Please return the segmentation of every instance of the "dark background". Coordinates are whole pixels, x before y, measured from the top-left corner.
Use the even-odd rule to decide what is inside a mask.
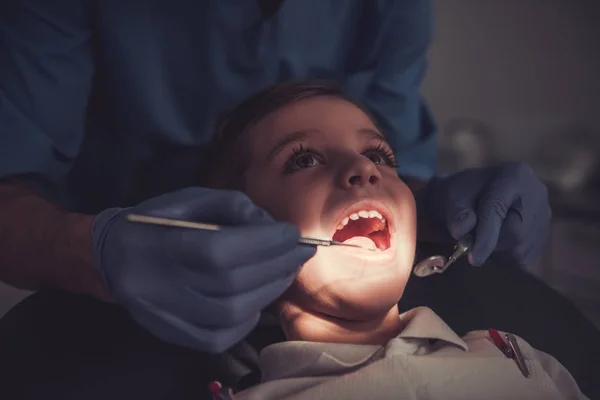
[[[545,253],[529,270],[568,297],[600,328],[600,200],[600,3],[594,0],[436,0],[436,39],[431,50],[429,70],[423,91],[431,106],[440,128],[440,173],[446,173],[467,167],[483,165],[503,160],[527,161],[550,186],[554,215],[553,230]],[[0,284],[0,316],[26,293]]]

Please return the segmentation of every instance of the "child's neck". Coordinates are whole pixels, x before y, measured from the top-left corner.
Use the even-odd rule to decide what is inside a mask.
[[[382,345],[398,335],[405,328],[399,316],[398,309],[395,305],[388,313],[369,320],[354,321],[344,320],[324,314],[311,312],[289,303],[281,307],[279,320],[288,340],[293,340],[336,343],[365,344],[378,344]]]

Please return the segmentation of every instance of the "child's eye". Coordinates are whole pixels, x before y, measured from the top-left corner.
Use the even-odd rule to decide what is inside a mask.
[[[396,167],[396,162],[395,157],[392,151],[385,147],[381,143],[379,145],[373,148],[367,150],[362,154],[375,164],[379,164],[387,166],[394,168]]]
[[[309,149],[304,149],[301,145],[299,149],[294,149],[294,153],[286,163],[284,169],[285,173],[290,173],[302,169],[310,168],[320,164],[320,162],[316,155]]]
[[[386,159],[380,154],[375,153],[371,154],[368,154],[367,157],[368,158],[374,163],[377,164],[385,164],[387,163]]]
[[[293,164],[299,168],[308,168],[313,166],[317,164],[318,160],[313,155],[309,154],[306,154],[298,156],[295,159]]]

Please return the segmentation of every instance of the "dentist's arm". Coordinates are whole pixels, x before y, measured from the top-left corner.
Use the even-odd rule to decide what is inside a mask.
[[[93,261],[91,235],[93,216],[66,212],[25,187],[17,180],[7,180],[0,183],[0,254],[0,280],[23,289],[37,289],[44,286],[59,288],[74,292],[88,294],[104,300],[112,299],[102,281],[100,274]]]

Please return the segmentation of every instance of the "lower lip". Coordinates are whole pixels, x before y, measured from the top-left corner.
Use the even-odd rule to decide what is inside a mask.
[[[396,248],[394,238],[395,240],[395,236],[393,233],[390,237],[390,246],[387,250],[381,251],[371,251],[367,249],[363,249],[355,247],[345,246],[332,246],[332,247],[346,255],[349,255],[362,261],[366,261],[370,263],[380,263],[389,261],[393,260],[395,256],[395,252]]]

